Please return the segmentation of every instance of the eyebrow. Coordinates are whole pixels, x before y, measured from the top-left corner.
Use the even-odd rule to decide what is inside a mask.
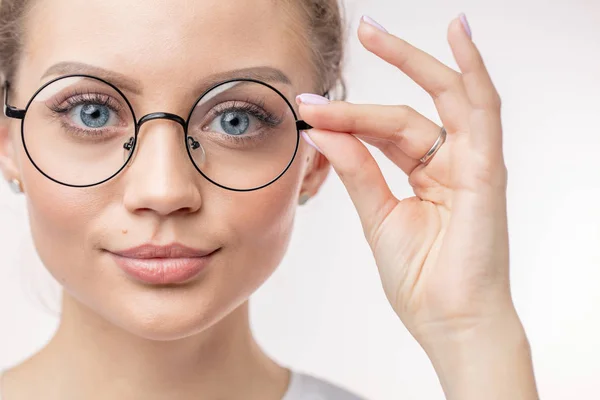
[[[114,85],[120,89],[129,92],[139,95],[142,91],[143,86],[140,80],[132,78],[128,76],[118,72],[87,64],[78,62],[60,62],[48,68],[42,76],[42,81],[46,78],[52,76],[76,75],[80,74],[93,76],[104,80]],[[215,73],[210,75],[203,79],[201,84],[197,89],[198,94],[203,93],[211,87],[222,82],[233,79],[253,79],[266,82],[277,83],[288,85],[292,84],[288,76],[282,71],[276,68],[268,66],[258,66],[238,69]]]

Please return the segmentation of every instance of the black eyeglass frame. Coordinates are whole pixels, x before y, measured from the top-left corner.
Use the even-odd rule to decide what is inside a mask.
[[[42,85],[31,97],[24,110],[9,105],[8,97],[10,86],[9,81],[4,81],[4,115],[9,118],[21,120],[21,137],[24,149],[32,165],[43,175],[52,181],[64,186],[79,188],[86,188],[100,185],[112,179],[118,175],[126,168],[134,154],[138,140],[139,131],[142,125],[150,120],[163,119],[173,121],[181,125],[184,129],[186,150],[194,168],[206,179],[213,184],[224,189],[237,192],[246,192],[255,191],[267,187],[281,178],[290,168],[296,157],[300,141],[300,131],[312,129],[312,127],[304,121],[299,119],[291,103],[278,89],[267,83],[252,78],[235,78],[217,83],[204,91],[194,103],[186,120],[175,114],[164,112],[155,112],[145,115],[137,120],[133,107],[122,91],[111,83],[105,80],[91,75],[81,74],[72,74],[56,78]],[[118,93],[125,101],[131,113],[135,126],[134,138],[124,145],[124,149],[130,152],[129,156],[120,169],[109,177],[97,183],[86,185],[74,185],[61,182],[45,173],[34,161],[27,148],[24,132],[24,122],[27,113],[32,103],[39,93],[55,82],[64,79],[78,77],[92,79],[106,84]],[[221,184],[208,177],[197,165],[190,151],[190,146],[200,146],[192,137],[188,135],[188,128],[190,120],[196,107],[208,93],[219,87],[234,82],[251,82],[266,86],[278,94],[286,103],[291,111],[295,121],[297,134],[295,150],[289,163],[279,175],[266,184],[250,189],[236,189]],[[329,97],[328,91],[324,97]]]

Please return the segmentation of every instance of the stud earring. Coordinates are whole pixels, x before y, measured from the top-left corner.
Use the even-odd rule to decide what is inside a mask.
[[[13,193],[18,194],[22,193],[23,191],[21,183],[18,179],[13,179],[8,182],[9,186]]]
[[[311,197],[310,194],[306,193],[302,193],[299,198],[298,204],[301,205],[301,206],[306,204]]]

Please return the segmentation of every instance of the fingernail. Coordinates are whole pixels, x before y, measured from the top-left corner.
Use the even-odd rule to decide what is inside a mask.
[[[301,131],[301,134],[305,141],[312,147],[318,151],[322,154],[322,152],[319,148],[312,140],[305,131]]]
[[[365,14],[362,18],[362,21],[386,33],[389,33],[385,28],[373,19],[370,17],[366,15]]]
[[[322,105],[330,103],[329,99],[325,98],[325,97],[314,94],[308,93],[303,93],[305,94],[301,94],[296,97],[296,101],[298,105],[302,104],[315,105]]]
[[[463,13],[462,12],[459,16],[459,18],[462,24],[465,31],[469,37],[470,38],[472,38],[472,32],[467,19],[466,15]]]

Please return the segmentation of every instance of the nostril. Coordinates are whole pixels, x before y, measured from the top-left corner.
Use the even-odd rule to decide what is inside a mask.
[[[165,210],[159,209],[155,207],[141,207],[132,211],[138,215],[151,214],[157,214],[163,216],[170,216],[185,215],[192,214],[197,211],[198,208],[188,207],[183,207],[178,209],[170,210]]]

